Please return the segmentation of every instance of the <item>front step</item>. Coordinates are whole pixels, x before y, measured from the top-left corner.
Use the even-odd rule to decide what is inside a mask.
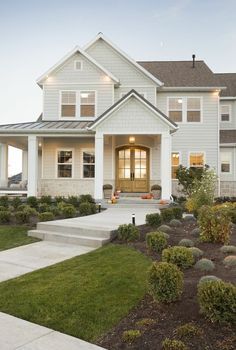
[[[38,238],[44,240],[63,243],[80,245],[90,247],[97,248],[102,246],[110,241],[110,236],[109,238],[99,237],[85,236],[77,234],[72,234],[62,233],[50,231],[45,231],[37,229],[38,230],[34,230],[28,231],[28,235],[32,237]]]

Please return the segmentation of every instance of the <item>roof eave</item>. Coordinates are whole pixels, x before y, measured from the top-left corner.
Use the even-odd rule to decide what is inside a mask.
[[[225,90],[228,88],[224,87],[214,86],[210,87],[198,86],[200,87],[195,86],[177,87],[176,87],[165,86],[160,89],[162,91],[218,91]]]

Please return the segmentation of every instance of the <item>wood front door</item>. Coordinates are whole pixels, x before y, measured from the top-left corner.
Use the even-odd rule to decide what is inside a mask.
[[[116,165],[116,184],[117,188],[123,192],[147,192],[149,188],[149,151],[147,148],[136,146],[126,146],[121,148],[117,149]]]

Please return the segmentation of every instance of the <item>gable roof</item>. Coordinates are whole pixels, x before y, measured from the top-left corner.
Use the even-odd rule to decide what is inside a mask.
[[[222,97],[236,97],[236,73],[215,73],[216,76],[221,83],[223,85],[227,87],[226,90],[222,91],[221,94]]]
[[[125,95],[115,103],[102,114],[93,122],[89,128],[90,129],[92,130],[104,120],[113,112],[119,108],[123,104],[133,96],[136,98],[154,112],[160,118],[166,123],[173,129],[176,130],[178,129],[178,125],[167,117],[167,116],[150,102],[137,92],[136,90],[132,89]]]
[[[222,84],[217,77],[211,70],[204,61],[200,60],[195,62],[195,66],[193,69],[193,65],[192,61],[139,61],[138,63],[142,66],[152,74],[160,79],[164,82],[164,87],[221,87]]]
[[[105,37],[103,33],[99,32],[96,37],[83,47],[84,51],[86,51],[95,43],[99,40],[102,40],[110,46],[128,61],[134,66],[141,72],[146,76],[156,83],[158,86],[162,86],[164,84],[163,83],[158,77],[154,75],[144,67],[137,62],[128,55],[122,50],[119,48],[112,42],[106,37]]]
[[[75,46],[75,48],[67,54],[53,66],[37,79],[37,83],[41,86],[43,81],[51,74],[55,71],[56,71],[70,58],[76,53],[78,52],[83,56],[95,66],[101,70],[104,73],[111,78],[114,82],[118,84],[119,83],[119,79],[114,76],[114,75],[101,65],[97,62],[86,52],[81,48],[79,46]]]

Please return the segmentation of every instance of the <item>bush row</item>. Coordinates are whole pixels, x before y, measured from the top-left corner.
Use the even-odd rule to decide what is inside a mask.
[[[182,208],[178,206],[175,206],[173,207],[162,209],[160,215],[159,213],[147,214],[146,217],[146,223],[151,226],[156,227],[162,224],[162,223],[166,223],[172,220],[173,219],[178,219],[178,220],[182,219],[183,215],[183,210]]]

